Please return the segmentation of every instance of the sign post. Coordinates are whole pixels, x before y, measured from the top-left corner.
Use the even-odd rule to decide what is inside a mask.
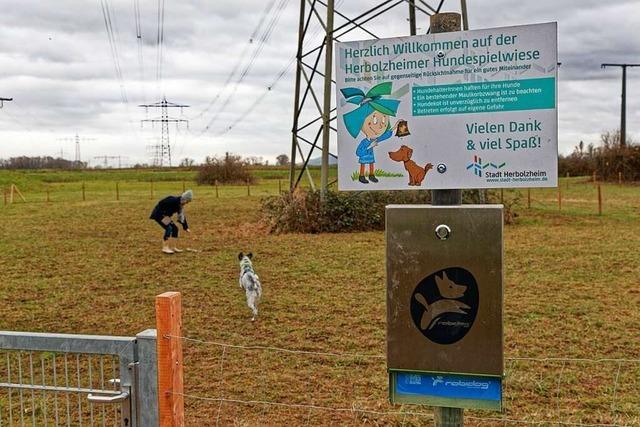
[[[550,23],[460,32],[460,14],[444,13],[431,16],[431,35],[336,43],[336,62],[339,189],[346,191],[432,189],[432,205],[391,205],[386,212],[387,331],[387,365],[389,376],[389,397],[391,402],[434,406],[436,426],[463,426],[463,408],[502,410],[503,345],[503,209],[502,205],[462,205],[462,189],[557,187],[557,115],[556,104],[557,50],[557,23]]]

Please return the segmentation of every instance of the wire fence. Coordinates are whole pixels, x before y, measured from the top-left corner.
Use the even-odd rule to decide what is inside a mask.
[[[369,390],[369,399],[353,399],[357,386],[350,387],[354,395],[327,396],[322,390],[321,383],[332,383],[321,371],[326,368],[352,371],[350,375],[369,375],[373,372],[386,374],[386,356],[382,354],[299,349],[265,345],[242,345],[190,337],[166,335],[167,339],[177,339],[205,348],[192,352],[196,359],[213,357],[206,349],[216,347],[219,351],[216,356],[218,381],[214,381],[215,389],[190,384],[188,375],[186,387],[195,391],[180,393],[188,404],[203,404],[215,413],[216,425],[243,421],[243,417],[252,415],[238,412],[238,407],[249,407],[262,413],[269,408],[294,411],[283,416],[282,423],[292,416],[294,424],[326,424],[321,414],[331,414],[341,417],[339,423],[347,424],[345,417],[353,417],[353,423],[362,423],[364,417],[378,423],[409,424],[421,424],[434,418],[431,412],[411,410],[411,406],[391,406],[382,395],[377,396]],[[465,419],[475,425],[553,425],[610,427],[640,425],[640,405],[637,400],[640,389],[640,358],[620,358],[534,357],[514,356],[505,358],[503,413],[499,417],[486,412],[467,411]],[[320,384],[312,385],[312,391],[299,393],[295,375],[288,375],[286,369],[300,372],[303,366],[311,369],[306,378],[316,378]],[[277,377],[271,378],[280,384],[279,394],[272,386],[267,388],[264,379],[247,372],[254,370],[275,369]],[[331,375],[355,384],[358,380],[343,371]],[[302,358],[302,362],[283,364],[282,356]],[[247,354],[247,353],[274,353],[275,358]],[[523,398],[527,404],[524,412],[518,403]],[[376,385],[383,389],[386,376]],[[581,381],[586,376],[591,376],[591,382]],[[228,414],[222,414],[228,405],[231,409]],[[259,364],[247,370],[247,364]],[[185,369],[191,365],[186,357]],[[238,381],[238,375],[243,375],[243,381]],[[620,386],[624,376],[626,386]]]

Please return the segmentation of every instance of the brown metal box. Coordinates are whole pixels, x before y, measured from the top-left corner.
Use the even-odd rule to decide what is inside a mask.
[[[501,205],[432,206],[428,205],[389,205],[386,210],[387,336],[387,362],[389,371],[436,372],[503,376],[503,327],[502,323],[503,281],[503,210]]]

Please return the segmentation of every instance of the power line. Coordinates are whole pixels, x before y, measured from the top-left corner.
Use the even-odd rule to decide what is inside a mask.
[[[100,4],[109,44],[115,72],[118,82],[119,80],[121,97],[123,103],[128,103],[120,61],[119,57],[117,41],[114,31],[114,25],[115,19],[113,19],[109,5],[108,0],[100,0]]]
[[[163,61],[164,39],[164,31],[165,9],[165,0],[158,0],[157,25],[157,44],[156,71],[156,81],[159,88],[160,88],[162,82],[163,72],[162,74]]]
[[[255,61],[262,51],[265,44],[269,39],[278,22],[281,15],[289,0],[280,0],[276,7],[270,20],[266,27],[263,31],[259,41],[251,56],[247,65],[243,69],[238,79],[234,83],[233,87],[223,103],[200,133],[199,136],[209,131],[220,115],[226,108],[229,104],[239,85],[249,73]]]
[[[140,7],[139,0],[134,0],[134,16],[136,37],[137,51],[140,83],[142,95],[142,99],[146,101],[146,94],[144,82],[144,68],[143,51],[144,45],[142,35],[142,31],[140,13]]]
[[[269,12],[275,3],[275,0],[270,0],[263,12],[258,23],[254,29],[247,42],[244,46],[242,51],[238,57],[231,72],[228,75],[221,89],[207,106],[207,107],[195,116],[191,118],[192,121],[200,118],[210,110],[220,97],[222,93],[235,75],[236,74],[250,47],[253,43]]]

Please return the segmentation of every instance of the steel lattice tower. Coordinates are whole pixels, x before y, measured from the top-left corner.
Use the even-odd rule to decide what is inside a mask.
[[[182,121],[186,123],[188,129],[188,120],[178,118],[170,117],[168,113],[168,108],[180,108],[182,113],[182,109],[189,107],[189,105],[179,104],[168,102],[164,96],[162,100],[153,104],[143,104],[138,106],[144,107],[147,112],[149,108],[160,109],[160,117],[141,120],[141,124],[148,122],[152,123],[152,127],[156,123],[161,123],[161,137],[159,143],[154,148],[154,154],[153,165],[161,167],[166,166],[171,166],[171,151],[169,127],[169,123],[176,123],[176,129]]]
[[[367,23],[402,5],[408,5],[409,34],[416,35],[416,13],[428,16],[441,12],[444,0],[378,0],[374,5],[354,16],[348,16],[336,9],[336,3],[341,5],[341,0],[300,0],[300,6],[295,82],[291,149],[290,184],[291,192],[297,187],[306,172],[311,188],[315,188],[315,184],[307,167],[314,151],[319,148],[322,154],[321,181],[320,187],[323,194],[332,183],[328,182],[329,157],[338,158],[335,154],[329,152],[330,132],[336,132],[336,127],[332,124],[336,119],[336,108],[332,104],[331,95],[335,89],[332,77],[333,67],[333,42],[342,40],[344,36],[356,30],[364,34],[364,38],[380,38],[367,27]],[[466,0],[454,3],[462,13],[464,30],[468,29],[466,6]],[[320,31],[324,36],[320,44],[310,43],[314,32]],[[296,168],[296,156],[300,156],[302,167]],[[302,146],[309,147],[305,155]]]

